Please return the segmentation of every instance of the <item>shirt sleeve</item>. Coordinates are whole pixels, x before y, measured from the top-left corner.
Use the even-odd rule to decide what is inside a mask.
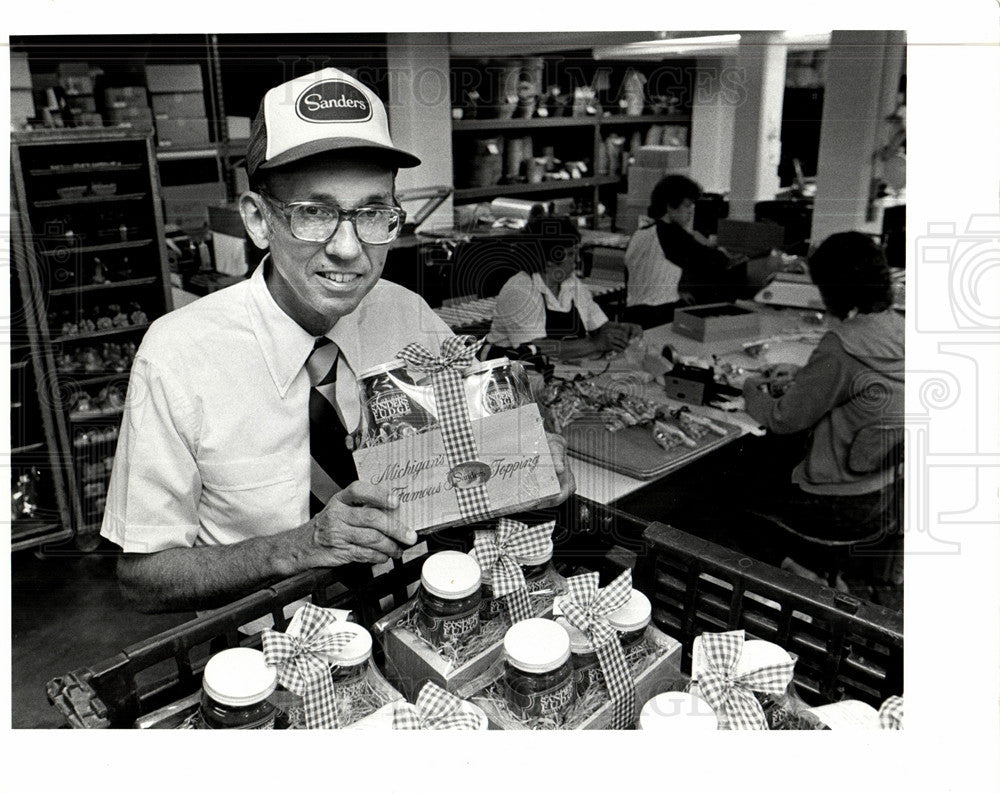
[[[543,296],[533,287],[531,279],[524,274],[517,274],[507,281],[497,296],[490,336],[490,341],[500,345],[517,346],[545,336],[545,313]]]
[[[811,428],[833,408],[849,399],[849,375],[842,355],[838,355],[839,343],[828,333],[813,352],[805,366],[796,373],[794,379],[780,398],[773,398],[765,391],[755,388],[749,388],[744,391],[747,412],[770,431],[780,434],[794,433]]]
[[[589,332],[595,331],[608,322],[608,318],[594,299],[590,289],[581,282],[577,281],[574,301],[585,328]]]
[[[201,481],[193,452],[196,443],[193,405],[169,375],[144,358],[137,357],[133,365],[108,494],[101,534],[127,552],[151,553],[170,548],[193,546],[200,527],[197,508],[201,493]]]

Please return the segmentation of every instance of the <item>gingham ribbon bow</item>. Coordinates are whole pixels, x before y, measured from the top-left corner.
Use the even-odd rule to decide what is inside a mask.
[[[890,730],[903,730],[903,697],[894,695],[886,699],[881,706],[878,713],[879,724],[881,729]]]
[[[428,681],[422,688],[414,705],[402,700],[394,702],[394,710],[392,727],[396,730],[477,730],[480,724],[480,717],[461,709],[464,701],[443,689],[432,681]]]
[[[762,707],[753,694],[754,690],[778,695],[786,691],[794,672],[794,662],[765,666],[740,676],[735,675],[736,666],[741,656],[745,638],[744,630],[701,634],[701,641],[707,668],[698,674],[698,685],[706,700],[717,714],[726,715],[731,730],[768,730],[767,721]]]
[[[461,464],[478,460],[478,452],[472,432],[461,371],[470,366],[483,342],[470,335],[448,337],[442,342],[440,356],[435,356],[419,344],[411,343],[396,355],[412,367],[431,374],[432,384],[445,450],[452,470]],[[469,522],[489,517],[490,509],[489,496],[483,484],[454,489],[461,515]]]
[[[491,576],[491,586],[494,597],[505,596],[512,624],[533,616],[527,594],[527,587],[523,572],[516,558],[535,557],[547,551],[551,541],[551,535],[555,525],[555,520],[532,527],[512,519],[500,518],[496,530],[479,530],[475,532],[474,548],[470,553],[477,561],[484,572],[489,572]]]
[[[626,570],[604,589],[598,588],[599,574],[595,572],[574,576],[567,579],[568,593],[561,602],[561,608],[567,620],[588,635],[593,645],[606,681],[613,706],[612,729],[626,729],[634,719],[635,698],[634,685],[617,633],[607,621],[607,614],[625,605],[630,600],[632,587],[631,570]]]
[[[278,681],[289,690],[303,698],[306,728],[339,728],[335,704],[335,693],[329,662],[317,654],[339,652],[356,636],[347,632],[326,633],[322,630],[337,619],[331,611],[306,603],[301,609],[301,625],[297,633],[288,634],[266,629],[261,633],[266,664],[278,668]]]

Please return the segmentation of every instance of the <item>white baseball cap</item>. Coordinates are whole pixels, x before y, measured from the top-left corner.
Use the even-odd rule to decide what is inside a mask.
[[[289,81],[270,89],[265,95],[253,124],[246,157],[248,174],[252,176],[257,170],[276,167],[331,150],[376,150],[384,153],[386,160],[396,167],[415,167],[422,161],[414,155],[395,147],[390,138],[385,108],[381,100],[372,90],[350,75],[338,69],[330,67]]]

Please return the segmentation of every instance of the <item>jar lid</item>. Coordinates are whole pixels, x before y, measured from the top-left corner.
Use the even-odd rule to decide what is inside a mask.
[[[473,594],[481,587],[481,569],[477,561],[468,554],[448,549],[431,555],[424,562],[421,572],[421,582],[426,591],[433,595],[444,599],[453,600],[463,598]]]
[[[740,676],[766,666],[791,663],[792,659],[784,648],[776,644],[762,640],[745,640],[741,656],[736,665],[735,675]]]
[[[522,566],[535,566],[544,564],[550,561],[553,555],[554,549],[554,545],[550,538],[543,552],[536,555],[530,556],[516,556],[515,558],[518,564]]]
[[[277,681],[277,669],[266,665],[263,652],[250,648],[232,648],[220,652],[211,657],[206,665],[203,675],[203,689],[208,696],[220,704],[236,707],[252,705],[265,699],[275,690]]]
[[[649,624],[651,617],[651,605],[647,596],[638,590],[633,589],[629,601],[618,609],[611,612],[606,615],[609,624],[618,631],[627,632],[640,630]]]
[[[643,730],[673,730],[686,731],[692,729],[718,730],[718,720],[711,706],[703,699],[693,694],[681,692],[665,692],[657,695],[645,703],[640,713],[639,728]]]
[[[509,360],[503,356],[499,358],[491,359],[484,361],[475,361],[466,368],[463,373],[466,376],[490,370],[501,366],[505,366],[510,364]]]
[[[338,621],[327,625],[323,630],[324,634],[350,633],[354,635],[353,639],[342,649],[338,652],[325,651],[320,654],[331,663],[341,666],[357,665],[366,661],[371,657],[372,647],[372,637],[367,629],[355,623]]]
[[[570,657],[570,640],[566,629],[551,620],[540,618],[529,618],[520,621],[507,630],[504,640],[504,650],[507,661],[514,667],[525,672],[539,674],[555,670],[564,664]]]
[[[557,617],[556,622],[565,629],[570,639],[570,648],[573,654],[587,654],[596,652],[594,647],[587,634],[575,626],[565,617]]]

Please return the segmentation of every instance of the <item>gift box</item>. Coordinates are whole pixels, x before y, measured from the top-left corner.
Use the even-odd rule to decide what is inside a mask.
[[[400,498],[399,519],[415,531],[429,531],[482,520],[534,507],[540,502],[559,493],[560,487],[541,418],[521,366],[503,359],[474,363],[474,354],[479,345],[472,337],[452,337],[444,342],[441,356],[434,356],[415,345],[403,351],[408,371],[415,367],[424,377],[413,380],[399,360],[358,374],[363,419],[353,455],[360,480],[389,486]]]
[[[390,682],[410,700],[414,700],[419,690],[427,680],[432,681],[446,691],[457,694],[482,688],[476,682],[502,658],[504,634],[510,623],[503,615],[481,625],[481,634],[496,636],[496,640],[470,658],[458,664],[434,648],[411,627],[408,619],[415,607],[415,601],[411,600],[388,614],[373,627],[373,633],[381,637],[385,659],[384,671]],[[531,599],[536,617],[551,616],[552,600]]]
[[[632,723],[638,720],[640,710],[645,703],[659,693],[672,689],[681,677],[680,666],[682,646],[678,641],[653,626],[646,628],[646,642],[656,650],[643,661],[635,660],[632,665],[642,667],[641,672],[634,676],[635,704]],[[494,663],[493,667],[478,679],[487,683],[469,698],[486,713],[491,729],[508,730],[521,730],[533,727],[501,703],[498,694],[498,683],[503,665]],[[601,686],[585,701],[580,701],[576,704],[577,712],[570,711],[564,729],[585,730],[607,730],[612,724],[613,706],[606,690]],[[595,710],[589,712],[584,708],[587,704],[596,702],[598,695],[603,695],[603,701]],[[459,689],[460,696],[465,693]]]
[[[726,303],[719,303],[680,308],[675,311],[672,330],[677,333],[704,343],[738,337],[751,337],[760,333],[760,319],[756,312]]]

